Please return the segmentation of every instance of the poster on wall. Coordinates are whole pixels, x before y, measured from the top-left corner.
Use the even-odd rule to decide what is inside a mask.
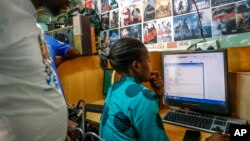
[[[138,25],[134,25],[130,27],[130,37],[133,38],[134,38],[138,40],[142,41],[142,37],[141,24],[136,24]]]
[[[183,16],[174,17],[173,21],[174,25],[174,40],[176,41],[185,40],[201,38],[201,34],[200,29],[201,27],[199,22],[198,15],[195,13],[189,13],[191,14],[181,15]],[[204,31],[205,33],[205,29],[203,29]]]
[[[104,48],[108,47],[109,43],[109,32],[107,29],[106,31],[102,31],[100,34],[100,41],[98,41],[102,44],[100,44],[100,48]]]
[[[92,1],[93,3],[93,9],[95,9],[96,13],[100,13],[99,14],[102,12],[101,5],[101,1],[99,0],[94,0]]]
[[[143,2],[143,11],[144,13],[143,12],[144,17],[143,15],[144,21],[144,22],[146,21],[155,20],[155,0],[143,0],[144,4]]]
[[[118,1],[120,0],[109,0],[109,4],[110,10],[117,9],[119,6]]]
[[[120,38],[129,38],[130,36],[130,27],[123,27],[125,28],[120,28]]]
[[[196,11],[196,7],[197,6],[198,9],[200,10],[210,8],[210,0],[189,0],[189,2],[191,6],[190,7],[190,11]],[[195,7],[195,2],[196,4],[196,5]]]
[[[119,12],[117,8],[116,10],[110,11],[110,16],[109,14],[110,18],[109,17],[110,21],[109,26],[110,29],[117,28],[118,28],[119,24],[119,15],[118,17]]]
[[[171,16],[172,14],[172,6],[171,1],[173,0],[156,0],[156,17],[157,19]]]
[[[120,4],[120,7],[124,7],[126,6],[133,5],[131,4],[135,1],[131,0],[119,0]]]
[[[157,43],[157,30],[156,28],[157,24],[156,26],[156,21],[149,21],[151,22],[144,23],[143,26],[143,40],[145,44],[148,44]]]
[[[222,7],[217,7],[212,9],[212,28],[213,36],[226,35],[230,34],[237,33],[236,22],[235,4],[229,4],[231,5],[220,6]]]
[[[105,30],[105,29],[109,29],[109,12],[102,14],[101,15],[102,28]]]
[[[141,16],[142,18],[141,11],[142,11],[141,7],[141,3],[135,3],[132,5],[130,5],[122,8],[122,10],[120,14],[121,15],[120,18],[121,27],[127,26],[132,24],[141,23],[142,19]]]
[[[241,0],[211,0],[211,5],[212,7],[221,5],[228,4],[232,2],[236,2]]]
[[[112,29],[114,30],[110,30],[109,33],[109,44],[110,46],[114,44],[114,42],[118,40],[119,38],[119,36],[118,29]]]
[[[198,33],[196,33],[198,37],[196,38],[202,38],[202,33],[204,37],[204,38],[208,38],[212,37],[212,28],[211,24],[212,22],[210,16],[211,18],[211,14],[210,9],[208,9],[200,11],[199,16],[200,14],[201,25],[199,21],[199,19],[197,22],[197,30],[196,32]],[[198,20],[198,13],[197,15],[196,13],[196,15]]]
[[[250,1],[241,1],[243,2],[235,3],[236,7],[236,21],[237,31],[240,33],[245,32],[249,32],[250,30]]]
[[[172,0],[173,4],[173,13],[174,17],[176,15],[184,14],[190,12],[190,4],[188,0]]]
[[[160,42],[168,42],[172,41],[172,19],[170,18],[162,18],[164,19],[157,20],[157,40],[158,44]]]
[[[89,8],[94,8],[93,1],[94,0],[85,0],[84,3],[84,7]]]
[[[101,0],[101,7],[102,13],[106,12],[110,10],[109,4],[109,0]]]

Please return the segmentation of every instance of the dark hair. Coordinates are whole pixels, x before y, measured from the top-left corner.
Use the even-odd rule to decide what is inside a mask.
[[[122,38],[118,40],[110,47],[109,53],[105,54],[100,54],[100,65],[102,69],[103,69],[107,68],[108,64],[108,59],[113,69],[115,69],[119,74],[119,72],[123,72],[127,73],[129,68],[131,67],[132,62],[136,60],[138,61],[142,61],[142,56],[147,50],[143,43],[140,41],[136,39],[132,38]]]

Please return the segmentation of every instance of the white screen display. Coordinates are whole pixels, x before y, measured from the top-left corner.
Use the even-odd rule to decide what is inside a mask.
[[[223,52],[205,52],[201,53],[197,53],[171,54],[166,54],[163,56],[164,86],[164,95],[169,97],[176,98],[198,99],[210,102],[225,102],[226,100],[225,67],[224,56]]]

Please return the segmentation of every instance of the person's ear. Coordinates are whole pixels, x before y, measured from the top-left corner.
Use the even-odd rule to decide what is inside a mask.
[[[131,68],[133,72],[137,73],[140,72],[140,63],[139,62],[135,60],[134,62],[133,60],[132,67]]]

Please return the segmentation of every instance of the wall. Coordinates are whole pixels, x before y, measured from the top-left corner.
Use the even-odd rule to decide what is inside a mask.
[[[76,103],[78,100],[83,99],[87,102],[91,102],[99,100],[103,98],[102,92],[103,78],[103,72],[99,66],[99,59],[97,54],[93,56],[84,56],[71,60],[65,62],[59,66],[58,71],[59,76],[61,81],[64,88],[66,99],[70,104]],[[230,72],[245,71],[250,71],[250,62],[249,57],[250,51],[250,47],[241,47],[237,48],[228,48],[228,69]],[[150,55],[151,59],[151,63],[152,69],[158,71],[162,74],[161,52],[151,52]]]

